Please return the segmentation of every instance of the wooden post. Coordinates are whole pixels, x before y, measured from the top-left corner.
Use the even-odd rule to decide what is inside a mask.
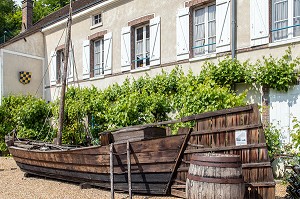
[[[128,175],[128,185],[129,199],[132,199],[132,194],[131,179],[131,163],[130,148],[130,143],[127,139],[127,159]]]
[[[114,199],[114,162],[113,160],[114,156],[113,143],[111,143],[110,146],[110,172],[111,188],[111,199]]]

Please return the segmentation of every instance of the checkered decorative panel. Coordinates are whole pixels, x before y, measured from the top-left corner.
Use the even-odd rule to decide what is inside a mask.
[[[21,71],[20,74],[20,80],[19,80],[22,84],[26,84],[30,83],[32,73],[30,72]]]

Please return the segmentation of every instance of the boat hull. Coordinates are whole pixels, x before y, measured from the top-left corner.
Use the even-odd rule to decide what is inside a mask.
[[[10,146],[9,150],[22,171],[30,174],[78,183],[86,183],[104,188],[110,188],[110,157],[109,146],[103,146],[82,148],[66,150],[43,151],[37,150],[30,150],[14,146]],[[177,157],[184,139],[184,135],[178,136],[174,136],[142,141],[138,141],[130,143],[131,151],[131,174],[132,192],[136,193],[153,194],[168,194],[168,185],[171,180],[171,175],[175,165]],[[126,147],[126,143],[114,145],[114,186],[115,190],[128,191],[128,175]]]

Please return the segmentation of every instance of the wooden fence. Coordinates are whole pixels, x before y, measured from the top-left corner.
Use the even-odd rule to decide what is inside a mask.
[[[186,139],[182,148],[182,152],[173,171],[173,179],[170,186],[171,194],[181,197],[185,197],[185,187],[188,171],[190,158],[193,153],[208,153],[206,152],[240,155],[242,164],[242,171],[246,187],[244,199],[275,199],[275,184],[269,157],[268,156],[267,146],[258,108],[257,104],[248,106],[235,108],[196,115],[188,117],[182,119],[183,122],[188,121],[195,121],[195,126],[193,130],[187,128],[178,132],[181,134],[186,134]]]

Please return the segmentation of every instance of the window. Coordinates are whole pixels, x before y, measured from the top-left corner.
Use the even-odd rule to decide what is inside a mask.
[[[135,29],[135,61],[134,59],[135,64],[135,68],[139,68],[141,67],[150,65],[150,30],[149,25],[145,25]]]
[[[141,71],[139,70],[135,70],[133,69],[143,68],[140,70],[148,69],[152,66],[160,65],[161,45],[161,40],[160,16],[154,17],[154,14],[150,14],[128,22],[128,26],[122,28],[121,33],[121,71],[123,72],[131,70],[136,71]]]
[[[57,57],[56,72],[56,83],[59,83],[57,84],[61,83],[62,79],[63,70],[64,66],[64,49],[57,51]]]
[[[204,7],[200,8],[194,10],[193,35],[193,53],[195,57],[200,56],[204,54],[211,53],[216,51],[216,6],[214,5]]]
[[[94,41],[94,76],[104,75],[104,41],[103,39],[99,39],[99,40]]]
[[[93,26],[99,24],[103,23],[102,22],[102,18],[101,14],[96,14],[98,15],[94,15],[92,18],[92,24]]]
[[[273,40],[275,41],[284,39],[288,39],[294,37],[300,36],[300,0],[273,0],[273,31],[272,29],[273,35]]]

